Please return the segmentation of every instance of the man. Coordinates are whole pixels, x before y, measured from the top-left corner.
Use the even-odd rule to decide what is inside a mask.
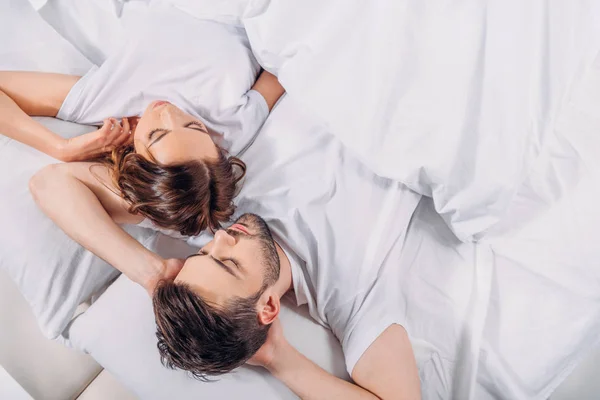
[[[385,398],[414,399],[420,398],[420,387],[417,369],[406,331],[399,325],[393,324],[386,328],[360,358],[351,373],[358,386],[334,377],[303,356],[286,341],[277,318],[280,307],[280,298],[292,288],[294,273],[290,262],[279,244],[274,240],[265,221],[254,214],[243,214],[229,229],[216,232],[214,240],[190,257],[174,282],[163,282],[154,293],[154,306],[157,322],[160,352],[166,365],[187,370],[201,379],[231,371],[247,362],[263,366],[286,384],[301,398],[334,398],[355,399]]]
[[[238,197],[239,218],[228,229],[216,232],[212,241],[203,236],[190,240],[201,250],[188,258],[174,281],[158,285],[153,297],[160,351],[165,365],[189,371],[202,380],[231,371],[247,362],[267,368],[301,398],[401,398],[459,398],[454,370],[464,332],[461,317],[466,315],[471,293],[471,245],[461,244],[441,221],[424,218],[417,205],[421,198],[402,185],[376,176],[365,168],[323,127],[288,97],[274,109],[273,116],[243,158],[250,172]],[[311,315],[316,321],[330,328],[342,344],[347,369],[356,384],[348,383],[327,373],[297,351],[286,341],[278,321],[281,296],[293,290],[297,304],[307,304]],[[456,285],[462,290],[454,294]]]

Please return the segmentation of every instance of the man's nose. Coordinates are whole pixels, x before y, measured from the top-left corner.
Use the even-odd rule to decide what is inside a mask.
[[[226,231],[221,229],[216,232],[214,236],[214,243],[213,250],[218,251],[234,246],[236,242],[235,238],[227,233]]]

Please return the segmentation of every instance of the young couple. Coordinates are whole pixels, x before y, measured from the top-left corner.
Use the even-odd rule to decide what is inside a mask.
[[[31,191],[42,210],[72,238],[144,287],[153,298],[160,355],[167,366],[184,369],[202,379],[226,373],[246,363],[264,366],[302,398],[351,398],[415,399],[421,397],[419,373],[397,301],[389,298],[396,290],[393,277],[406,228],[420,198],[402,185],[378,178],[360,167],[326,131],[300,137],[280,131],[281,142],[299,140],[296,150],[274,155],[274,159],[286,160],[285,167],[271,171],[284,181],[267,193],[243,192],[234,200],[245,172],[250,182],[254,172],[236,155],[246,149],[284,91],[274,76],[264,71],[229,119],[234,129],[216,132],[202,118],[203,107],[191,100],[180,106],[157,98],[141,109],[136,104],[124,108],[121,120],[107,114],[101,129],[66,141],[33,120],[30,116],[48,116],[74,122],[88,122],[90,114],[101,115],[103,103],[90,100],[90,93],[100,93],[105,82],[91,75],[83,77],[27,72],[0,72],[0,132],[67,163],[52,165],[37,173],[31,180]],[[342,343],[348,370],[355,384],[336,378],[303,356],[285,340],[278,318],[281,296],[293,289],[299,304],[307,303],[317,321],[330,327]],[[214,238],[186,260],[164,259],[144,248],[117,224],[147,224],[187,236],[214,231]],[[122,81],[117,91],[102,94],[106,102],[140,90]],[[235,213],[235,203],[239,206],[236,222],[222,230]],[[165,79],[162,98],[173,98]],[[368,240],[383,232],[382,240]],[[313,166],[329,166],[323,170]]]

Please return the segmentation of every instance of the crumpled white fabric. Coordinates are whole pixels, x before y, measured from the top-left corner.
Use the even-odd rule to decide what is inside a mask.
[[[139,18],[144,13],[152,0],[88,0],[84,1],[72,0],[48,0],[44,6],[40,8],[39,13],[54,29],[95,65],[101,65],[111,53],[122,45],[131,22],[135,18]]]
[[[256,56],[263,67],[276,73],[290,95],[328,122],[330,129],[374,171],[380,175],[401,181],[417,192],[433,197],[436,209],[462,241],[476,240],[501,219],[553,129],[555,115],[572,80],[591,61],[600,40],[600,2],[591,0],[576,2],[458,0],[432,3],[393,0],[360,2],[310,0],[301,2],[257,0],[249,2],[241,18]]]

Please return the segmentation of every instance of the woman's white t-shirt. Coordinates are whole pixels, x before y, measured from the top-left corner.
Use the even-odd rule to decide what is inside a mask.
[[[61,119],[82,124],[101,125],[104,119],[112,117],[117,118],[141,115],[151,101],[166,100],[204,122],[215,134],[214,141],[234,156],[243,151],[251,142],[268,116],[269,111],[265,100],[259,93],[250,89],[260,68],[253,56],[244,29],[234,26],[195,18],[165,3],[158,2],[132,23],[126,38],[120,47],[115,50],[101,66],[94,67],[73,86],[57,115]]]

